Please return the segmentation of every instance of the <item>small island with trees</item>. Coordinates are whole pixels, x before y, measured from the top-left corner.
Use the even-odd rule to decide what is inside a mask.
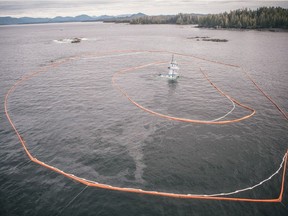
[[[226,28],[249,29],[271,29],[275,28],[282,29],[288,29],[288,10],[280,7],[261,7],[256,10],[244,9],[233,10],[228,13],[226,12],[218,14],[210,14],[206,15],[196,14],[186,14],[170,15],[148,16],[144,16],[129,20],[128,23],[133,24],[167,24],[190,25],[198,25],[198,27],[213,28]]]

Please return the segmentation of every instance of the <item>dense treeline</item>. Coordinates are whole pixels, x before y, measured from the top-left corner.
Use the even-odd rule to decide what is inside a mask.
[[[236,10],[219,14],[200,15],[192,14],[180,14],[171,16],[146,16],[131,20],[130,23],[133,24],[177,24],[181,25],[190,24],[198,24],[199,27],[210,27],[217,28],[215,27],[226,28],[247,28],[251,29],[260,28],[288,28],[288,10],[280,7],[262,7],[256,10],[242,9]]]
[[[177,15],[168,15],[150,16],[146,16],[137,18],[130,21],[130,24],[178,24],[182,25],[189,24],[198,24],[199,17],[204,15],[186,14],[181,14],[181,13]]]
[[[260,28],[288,28],[288,10],[278,7],[277,8],[273,7],[267,8],[268,7],[263,7],[254,11],[246,9],[240,10],[231,11],[230,13],[225,13],[214,15],[208,15],[199,19],[198,25],[205,27],[211,27],[232,28],[253,28],[251,29]]]

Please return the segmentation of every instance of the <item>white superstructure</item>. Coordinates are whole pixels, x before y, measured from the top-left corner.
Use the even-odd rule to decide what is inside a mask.
[[[179,68],[177,63],[175,59],[174,61],[174,53],[172,56],[172,59],[168,68],[169,70],[167,77],[168,79],[173,80],[177,80],[175,79],[179,78],[179,76],[178,72]]]

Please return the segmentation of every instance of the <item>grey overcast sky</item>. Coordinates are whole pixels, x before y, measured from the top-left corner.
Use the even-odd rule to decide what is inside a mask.
[[[34,17],[44,17],[67,16],[74,16],[84,14],[93,16],[106,15],[112,15],[129,14],[141,12],[150,15],[168,14],[187,13],[200,13],[204,14],[211,13],[216,13],[233,10],[234,9],[248,8],[255,9],[262,6],[280,6],[288,9],[288,1],[281,0],[273,1],[264,0],[260,1],[256,0],[180,0],[84,0],[80,1],[74,0],[0,0],[0,16],[6,16],[21,17],[25,16]]]

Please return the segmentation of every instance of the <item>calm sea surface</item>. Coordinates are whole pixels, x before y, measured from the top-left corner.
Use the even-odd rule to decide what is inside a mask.
[[[67,23],[63,24],[0,26],[0,143],[0,215],[173,215],[288,215],[288,194],[287,179],[282,203],[253,203],[222,201],[187,200],[117,192],[94,188],[88,188],[61,175],[30,162],[4,113],[4,101],[6,93],[17,80],[26,74],[45,68],[49,70],[20,84],[10,96],[8,102],[9,113],[15,125],[25,140],[33,156],[46,163],[83,178],[116,186],[188,194],[211,194],[234,191],[252,186],[267,178],[277,170],[288,147],[287,122],[273,104],[258,91],[241,69],[176,54],[175,58],[179,64],[181,76],[177,83],[170,83],[158,75],[166,73],[172,52],[190,55],[224,63],[238,65],[247,71],[259,85],[284,111],[288,112],[288,33],[274,32],[216,30],[199,29],[188,26],[164,25],[139,25],[88,23]],[[173,116],[201,120],[212,120],[223,116],[233,108],[231,102],[217,92],[203,76],[200,67],[220,89],[242,103],[256,110],[256,114],[251,118],[237,123],[222,125],[204,125],[176,122],[154,116],[138,108],[127,100],[112,84],[111,77],[119,70],[161,61],[167,63],[147,66],[116,77],[116,82],[138,103],[154,111]],[[255,189],[234,195],[234,197],[253,198],[278,198],[280,191],[282,169],[279,174]],[[242,117],[251,113],[237,105],[235,109],[225,120]],[[225,43],[204,41],[191,38],[195,36],[229,40]],[[57,67],[51,67],[52,63],[70,57],[78,57]],[[83,37],[82,43],[72,44],[67,38]],[[137,50],[128,53],[122,50]]]

